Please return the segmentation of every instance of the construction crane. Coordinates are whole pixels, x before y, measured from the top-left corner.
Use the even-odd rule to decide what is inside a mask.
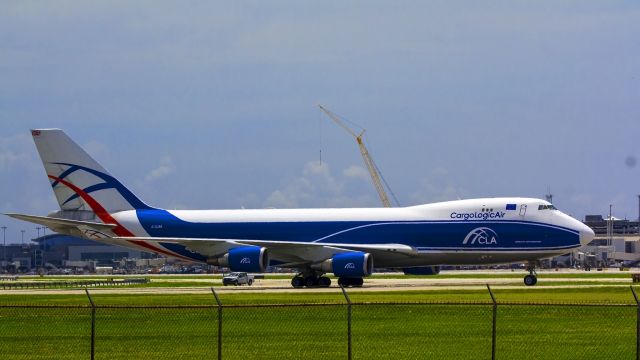
[[[359,148],[366,167],[370,175],[375,188],[384,207],[392,207],[391,203],[383,185],[384,178],[370,155],[363,141],[363,136],[366,130],[365,128],[358,134],[350,128],[343,122],[342,122],[338,116],[319,104],[318,106],[329,118],[355,138]],[[397,204],[397,201],[394,197]]]

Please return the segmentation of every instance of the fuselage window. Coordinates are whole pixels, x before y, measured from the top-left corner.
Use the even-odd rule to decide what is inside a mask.
[[[553,205],[539,205],[538,210],[557,210],[557,208]]]

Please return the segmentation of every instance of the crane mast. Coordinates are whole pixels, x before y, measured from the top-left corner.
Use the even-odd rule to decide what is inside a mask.
[[[364,129],[358,134],[341,121],[338,116],[322,106],[318,105],[321,110],[332,120],[356,139],[361,154],[366,167],[370,175],[375,188],[384,207],[392,207],[391,203],[382,183],[380,174],[363,141],[363,136],[366,130]]]

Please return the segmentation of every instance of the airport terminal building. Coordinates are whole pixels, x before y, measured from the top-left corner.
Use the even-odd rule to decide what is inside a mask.
[[[61,234],[52,234],[33,239],[30,244],[15,244],[4,246],[0,261],[6,267],[28,269],[45,267],[50,268],[59,268],[91,262],[98,266],[112,266],[124,259],[143,259],[158,258],[154,254],[117,246],[110,245]]]
[[[640,261],[640,221],[632,221],[627,219],[605,218],[600,215],[586,215],[584,223],[593,229],[596,235],[593,241],[576,252],[578,260],[594,264],[591,266],[605,266],[614,262],[621,262],[630,266],[636,266]]]

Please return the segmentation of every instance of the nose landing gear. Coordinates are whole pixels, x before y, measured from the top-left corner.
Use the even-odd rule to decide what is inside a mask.
[[[530,263],[527,269],[529,271],[529,275],[524,276],[524,284],[527,286],[532,286],[536,285],[537,281],[537,274],[535,270],[535,265],[531,263]]]

